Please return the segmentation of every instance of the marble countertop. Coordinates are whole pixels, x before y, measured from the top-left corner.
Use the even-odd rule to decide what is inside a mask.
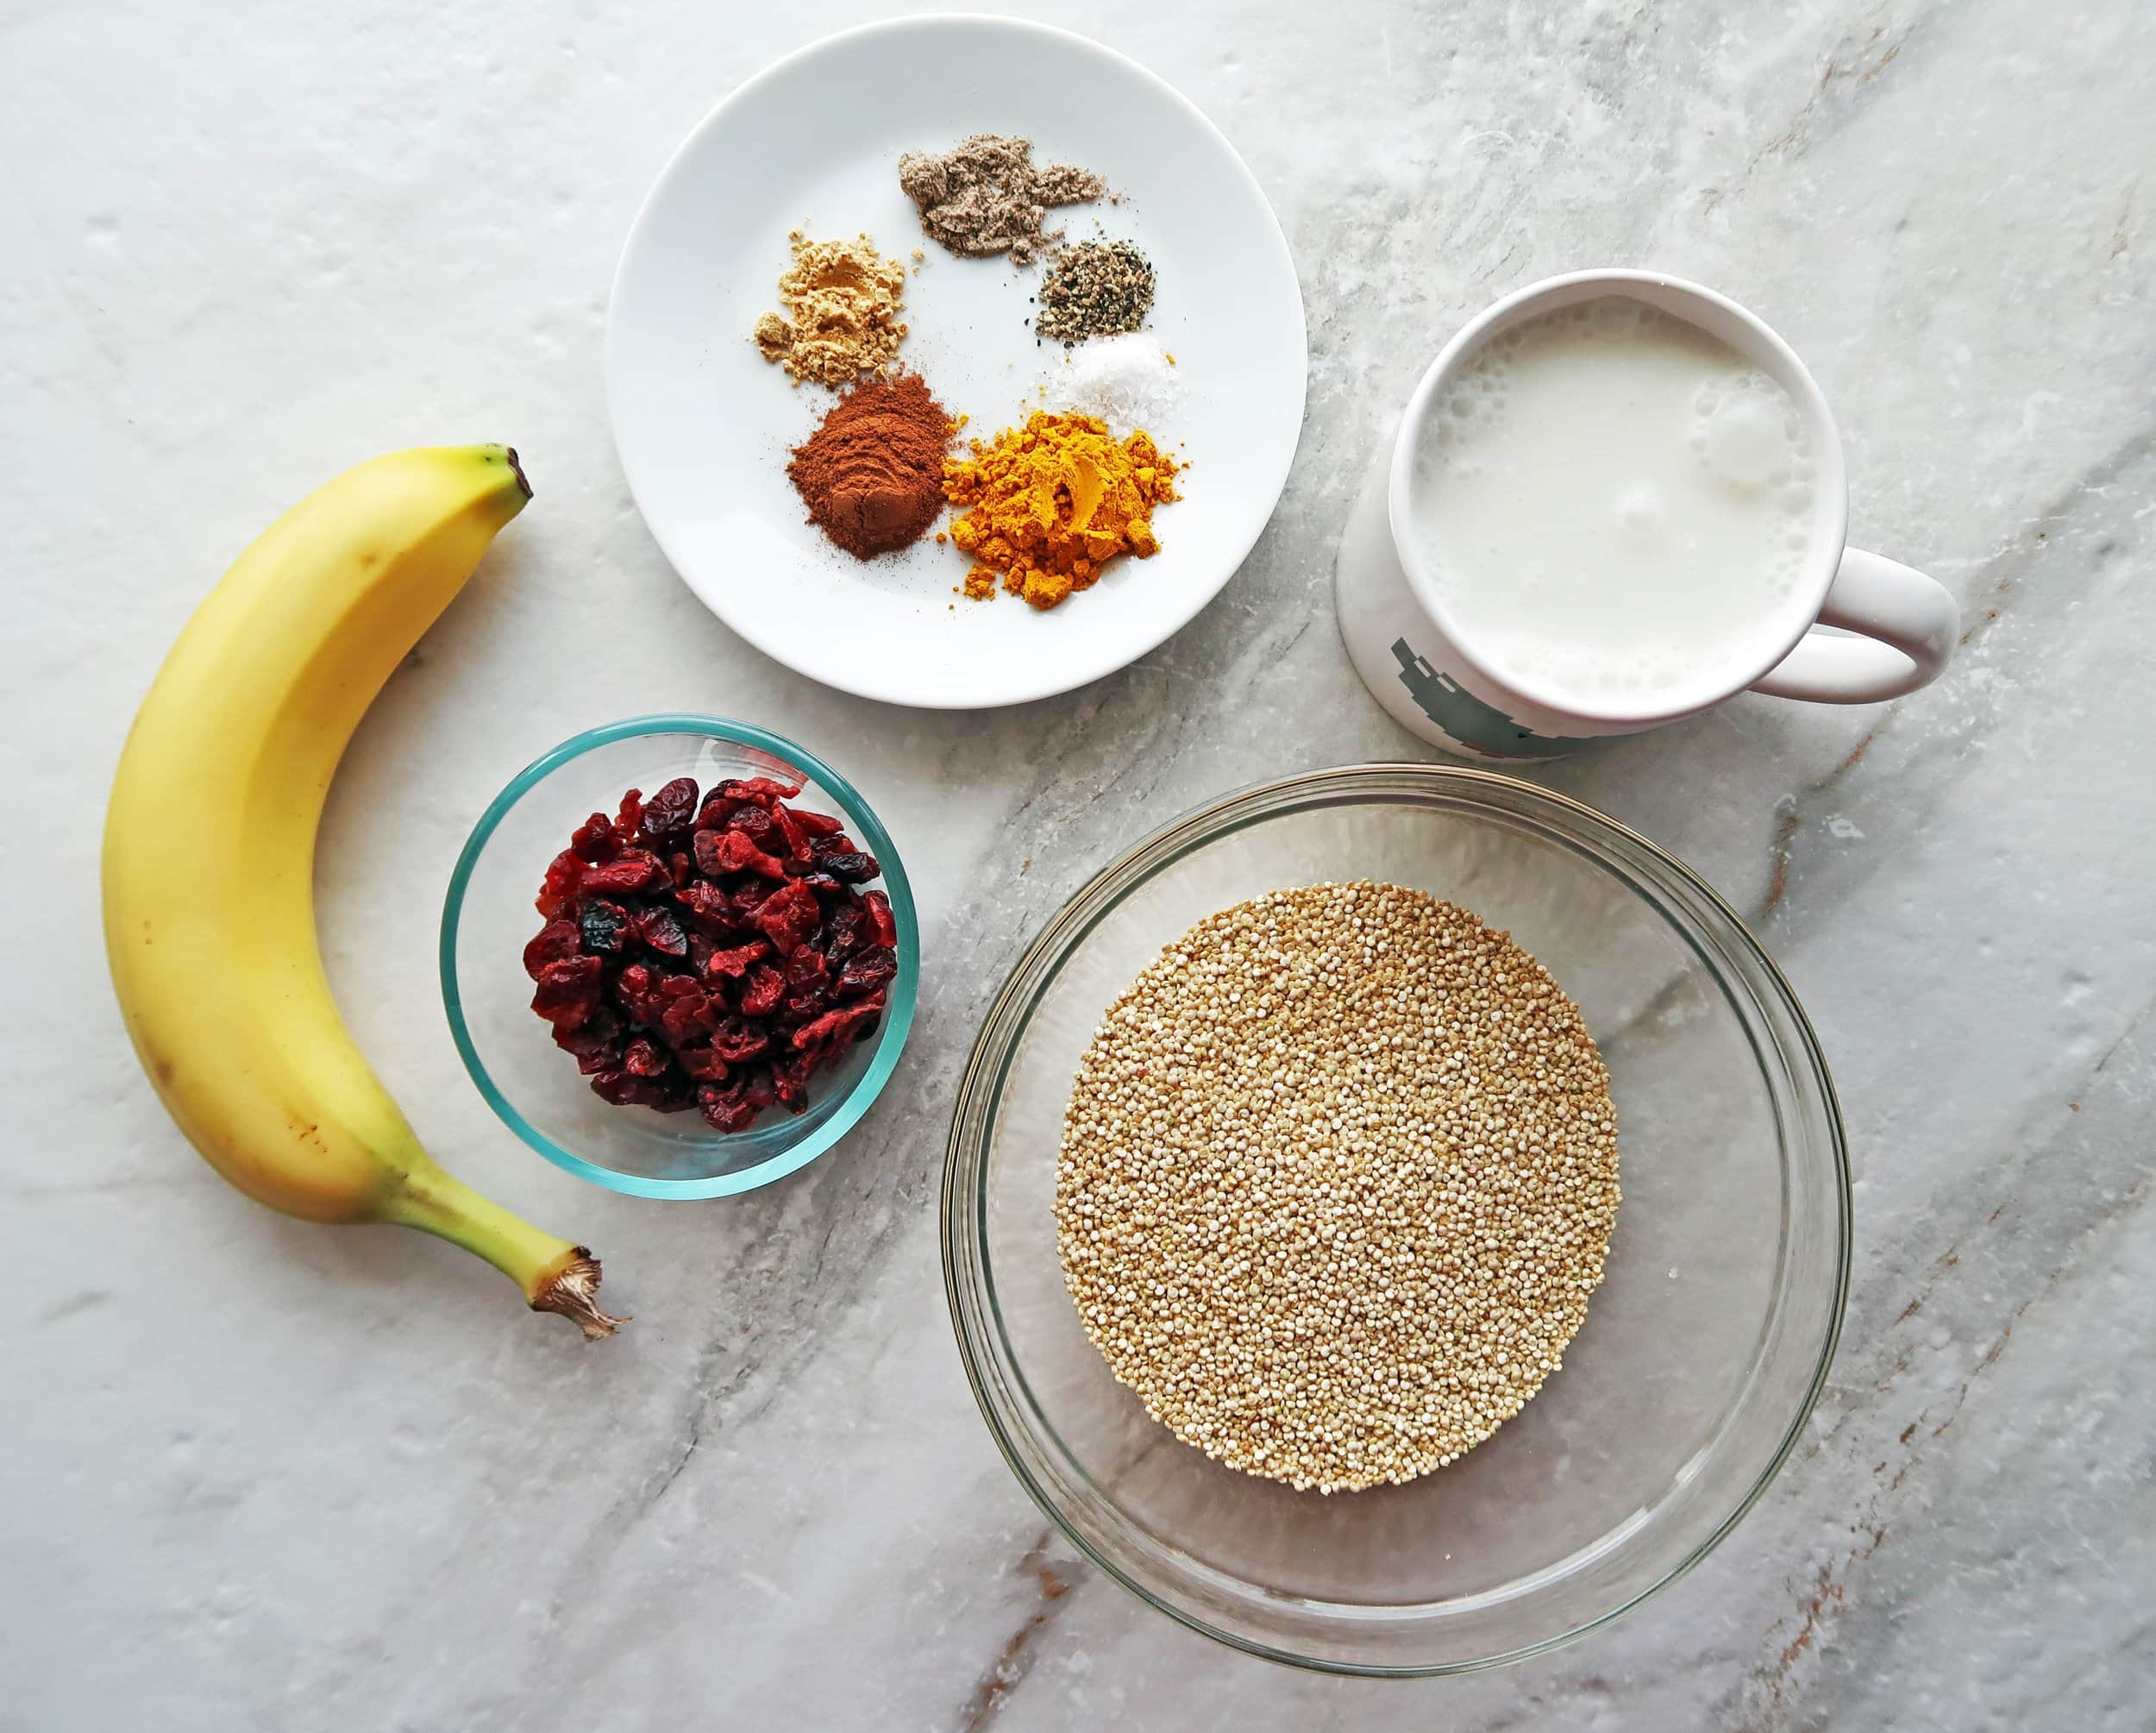
[[[381,1],[328,9],[16,9],[1,26],[0,351],[4,514],[9,1136],[0,1160],[0,1242],[16,1290],[1,1512],[0,1729],[1156,1729],[2143,1726],[2155,1695],[2156,1229],[2147,1180],[2156,1083],[2156,15],[2141,6],[1849,0],[1459,7],[1044,8],[1156,69],[1224,127],[1276,204],[1310,314],[1310,405],[1286,498],[1242,574],[1188,629],[1128,671],[1067,697],[988,717],[893,712],[817,688],[737,642],[676,583],[632,509],[607,436],[599,359],[608,280],[635,204],[680,135],[730,86],[860,9],[534,3],[479,10]],[[1358,686],[1332,629],[1329,564],[1345,507],[1389,417],[1445,334],[1500,291],[1582,263],[1652,264],[1714,283],[1759,309],[1811,362],[1847,439],[1856,539],[1940,575],[1965,610],[1967,644],[1939,686],[1892,706],[1835,711],[1747,697],[1696,723],[1532,772],[1675,849],[1745,912],[1804,996],[1838,1076],[1858,1177],[1855,1278],[1843,1347],[1810,1435],[1758,1509],[1696,1572],[1611,1629],[1532,1664],[1460,1680],[1388,1685],[1296,1674],[1219,1648],[1145,1609],[1073,1557],[1006,1472],[973,1409],[946,1322],[932,1214],[954,1081],[987,998],[1029,934],[1089,872],[1153,824],[1233,784],[1338,761],[1423,754]],[[99,955],[95,851],[104,789],[134,704],[204,587],[277,512],[335,470],[386,448],[466,437],[513,440],[539,496],[365,724],[331,801],[318,867],[329,971],[359,1036],[436,1151],[504,1202],[599,1247],[634,1328],[598,1349],[523,1311],[492,1271],[416,1234],[304,1228],[243,1202],[185,1151],[128,1054]],[[431,962],[437,895],[472,817],[515,767],[580,725],[664,706],[752,716],[839,759],[892,826],[924,897],[923,1015],[894,1085],[842,1152],[742,1201],[664,1207],[601,1193],[537,1163],[488,1115],[446,1039]]]

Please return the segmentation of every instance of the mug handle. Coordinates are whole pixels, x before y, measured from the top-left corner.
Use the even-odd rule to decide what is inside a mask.
[[[1959,609],[1944,587],[1921,571],[1853,547],[1845,550],[1819,617],[1820,623],[1862,635],[1846,638],[1809,631],[1782,662],[1751,688],[1768,695],[1830,703],[1868,703],[1896,698],[1932,682],[1944,669],[1959,635]]]

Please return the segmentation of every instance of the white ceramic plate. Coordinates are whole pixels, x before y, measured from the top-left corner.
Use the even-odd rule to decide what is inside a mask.
[[[1225,140],[1190,103],[1136,64],[1077,35],[1011,20],[946,16],[876,25],[830,38],[782,60],[734,91],[691,136],[659,179],[633,226],[614,286],[607,344],[608,395],[617,449],[636,500],[661,547],[694,593],[730,627],[771,656],[824,683],[875,700],[943,709],[1006,705],[1065,691],[1130,663],[1186,624],[1231,578],[1270,516],[1288,474],[1303,411],[1307,353],[1301,300],[1286,241],[1257,184]],[[808,524],[784,465],[834,399],[762,360],[749,336],[789,261],[789,229],[823,238],[868,234],[888,257],[923,248],[924,267],[908,279],[901,359],[982,437],[1013,422],[1061,348],[1037,342],[1030,322],[1041,267],[953,257],[926,237],[895,176],[901,152],[943,148],[977,131],[1031,136],[1038,163],[1070,162],[1097,171],[1124,201],[1064,208],[1070,238],[1131,238],[1157,267],[1151,330],[1176,358],[1184,391],[1174,424],[1148,430],[1193,462],[1181,500],[1157,512],[1158,556],[1117,562],[1095,587],[1043,613],[1007,593],[975,602],[954,593],[968,562],[933,540],[868,562],[840,553]]]

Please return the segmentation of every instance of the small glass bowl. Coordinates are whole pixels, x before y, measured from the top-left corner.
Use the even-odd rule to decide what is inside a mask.
[[[690,714],[663,714],[623,720],[577,735],[523,769],[486,808],[459,857],[445,901],[439,953],[442,992],[454,1039],[478,1089],[499,1117],[535,1150],[567,1171],[617,1191],[655,1198],[704,1198],[745,1192],[797,1171],[835,1144],[867,1112],[894,1069],[912,1020],[920,957],[917,915],[906,877],[889,835],[857,792],[832,769],[792,742],[745,723]],[[726,779],[769,775],[802,782],[800,805],[843,817],[849,833],[877,858],[897,926],[897,971],[878,1033],[810,1080],[811,1105],[799,1116],[775,1107],[743,1133],[716,1133],[693,1113],[667,1114],[601,1102],[530,1008],[533,987],[522,965],[522,950],[542,923],[533,904],[547,867],[591,812],[613,813],[630,787],[649,794],[675,776],[693,775],[703,791]]]
[[[1726,902],[1672,856],[1582,805],[1507,776],[1427,764],[1377,764],[1303,775],[1223,797],[1156,832],[1089,882],[1033,941],[989,1011],[959,1090],[945,1171],[941,1230],[947,1290],[964,1365],[988,1426],[1020,1483],[1083,1554],[1144,1600],[1203,1633],[1265,1657],[1323,1670],[1376,1675],[1449,1673],[1526,1657],[1614,1618],[1695,1564],[1749,1509],[1789,1454],[1822,1387],[1841,1325],[1850,1264],[1850,1178],[1839,1117],[1818,1043],[1788,984]],[[1514,936],[1579,1004],[1614,1076],[1623,1192],[1602,1283],[1558,1371],[1516,1418],[1455,1463],[1407,1484],[1328,1498],[1217,1465],[1150,1419],[1087,1339],[1062,1278],[1053,1206],[1062,1117],[1079,1059],[1109,1004],[1163,947],[1209,913],[1277,888],[1363,877],[1451,899]]]

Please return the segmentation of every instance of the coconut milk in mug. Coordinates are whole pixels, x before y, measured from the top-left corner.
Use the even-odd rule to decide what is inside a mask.
[[[1959,633],[1958,611],[1940,585],[1907,567],[1846,547],[1846,492],[1839,440],[1818,388],[1786,344],[1745,310],[1699,286],[1639,272],[1589,272],[1549,280],[1506,298],[1463,330],[1426,374],[1344,535],[1336,577],[1341,631],[1360,675],[1391,713],[1426,740],[1477,757],[1532,758],[1695,714],[1744,688],[1825,701],[1862,702],[1898,696],[1937,677]],[[1814,632],[1820,623],[1861,636]]]

